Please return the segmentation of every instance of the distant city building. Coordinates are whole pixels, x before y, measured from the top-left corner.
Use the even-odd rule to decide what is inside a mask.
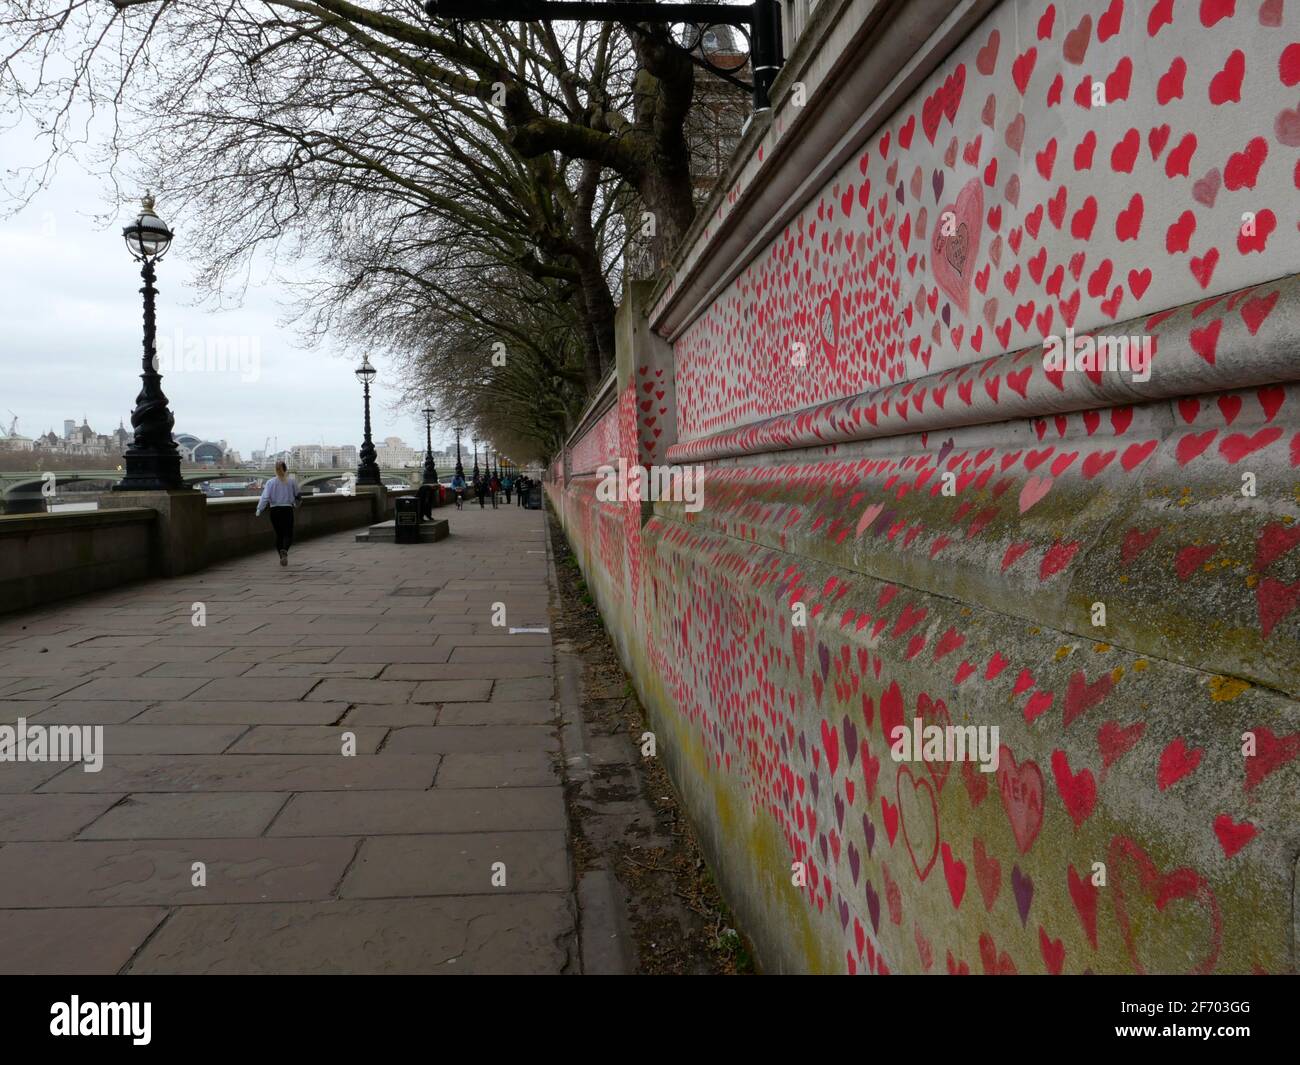
[[[381,443],[376,444],[377,462],[382,467],[398,468],[422,464],[424,455],[422,448],[418,451],[408,445],[398,437],[388,437]]]
[[[98,433],[88,425],[88,419],[83,416],[83,421],[79,427],[73,419],[64,420],[64,435],[60,436],[52,429],[27,444],[25,437],[18,437],[12,426],[9,434],[0,438],[0,446],[13,450],[32,450],[52,455],[80,457],[91,459],[107,459],[117,463],[132,440],[132,435],[121,422],[117,430],[107,434]]]
[[[357,446],[353,445],[334,445],[310,444],[293,446],[288,451],[286,460],[291,467],[301,470],[330,469],[349,470],[358,464]],[[264,459],[268,458],[264,452],[255,452],[255,456],[261,454]]]
[[[188,464],[214,466],[225,465],[237,465],[241,463],[239,453],[231,448],[224,439],[217,441],[203,440],[193,434],[185,433],[173,433],[173,439],[180,450],[182,462]]]

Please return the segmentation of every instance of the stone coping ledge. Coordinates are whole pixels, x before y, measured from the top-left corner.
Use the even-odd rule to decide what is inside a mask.
[[[255,509],[259,498],[258,496],[245,496],[247,497],[211,498],[206,501],[209,507],[235,510],[247,508]],[[314,506],[336,504],[343,502],[354,502],[365,497],[361,495],[344,495],[332,494],[313,495],[303,494],[302,501],[303,506]],[[393,492],[389,496],[405,493]],[[412,489],[411,495],[417,491]]]
[[[75,528],[108,526],[157,521],[157,512],[149,508],[119,508],[121,509],[34,514],[0,515],[0,535],[22,535],[34,532],[56,532]]]

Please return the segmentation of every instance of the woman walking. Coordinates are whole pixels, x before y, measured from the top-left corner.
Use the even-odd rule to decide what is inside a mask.
[[[294,510],[302,497],[296,479],[288,476],[286,463],[278,461],[275,466],[275,477],[266,482],[257,506],[256,515],[260,515],[269,508],[271,522],[275,533],[276,547],[282,567],[288,565],[288,553],[292,543],[294,524]]]

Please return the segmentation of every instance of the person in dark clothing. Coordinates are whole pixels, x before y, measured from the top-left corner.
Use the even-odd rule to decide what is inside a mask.
[[[517,493],[517,505],[520,507],[526,507],[526,497],[531,485],[531,480],[525,476],[521,476],[517,481],[516,485]]]
[[[486,477],[480,477],[475,479],[474,484],[476,494],[481,509],[485,508],[487,491],[488,489]]]
[[[488,484],[492,505],[495,510],[498,506],[498,494],[500,491],[500,481],[494,474],[488,478]]]
[[[435,494],[435,487],[428,484],[422,484],[418,491],[418,503],[420,520],[432,520],[433,514]]]
[[[288,476],[286,463],[279,461],[275,467],[275,477],[267,480],[255,511],[259,516],[269,508],[270,517],[275,535],[276,546],[281,566],[288,566],[288,555],[293,539],[295,509],[301,500],[301,492],[295,479]]]

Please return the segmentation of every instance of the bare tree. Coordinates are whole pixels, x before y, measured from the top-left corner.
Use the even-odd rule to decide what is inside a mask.
[[[198,221],[207,245],[205,281],[215,293],[237,284],[258,249],[352,268],[340,276],[351,306],[367,308],[366,324],[392,337],[409,336],[407,320],[383,323],[390,311],[364,292],[370,283],[391,297],[395,270],[415,290],[452,306],[450,281],[491,275],[497,298],[490,307],[461,298],[458,314],[478,316],[479,331],[507,328],[494,311],[518,304],[501,293],[564,299],[544,337],[566,339],[547,359],[563,370],[533,381],[533,393],[570,374],[575,342],[585,391],[593,389],[613,363],[614,286],[618,285],[621,217],[614,206],[633,191],[655,217],[654,260],[663,262],[694,216],[684,123],[694,90],[691,62],[658,30],[633,26],[480,24],[462,28],[428,20],[416,0],[10,0],[0,20],[0,95],[16,114],[38,122],[53,159],[76,143],[82,116],[111,108],[114,132],[101,162],[111,171],[126,158]],[[475,259],[473,271],[433,278],[428,243],[449,240]],[[339,325],[318,303],[304,308],[305,320]],[[325,285],[316,296],[338,301],[339,289]],[[37,171],[20,198],[46,177]]]

